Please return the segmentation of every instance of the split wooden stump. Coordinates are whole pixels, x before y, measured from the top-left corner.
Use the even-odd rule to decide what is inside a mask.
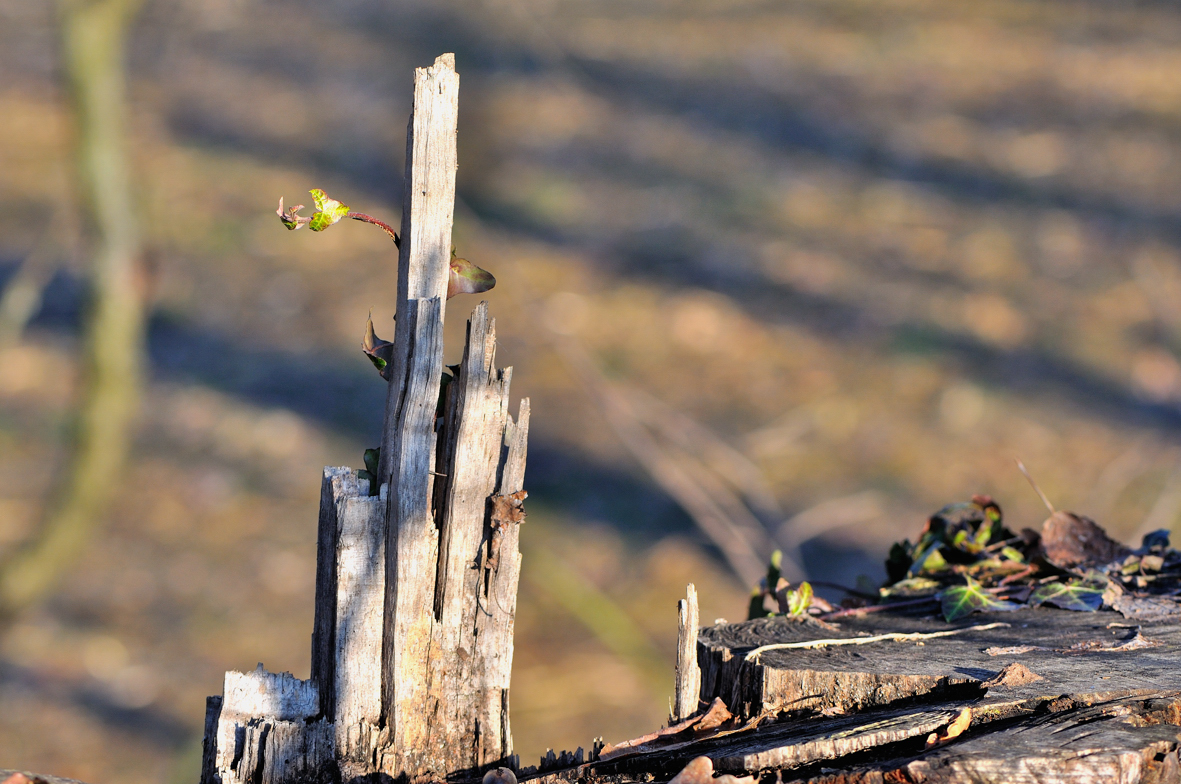
[[[518,545],[529,414],[528,400],[522,400],[515,422],[508,411],[511,369],[495,369],[495,324],[482,302],[469,319],[462,363],[442,398],[443,340],[455,191],[458,82],[453,55],[442,55],[432,67],[416,69],[413,112],[408,133],[395,334],[376,489],[349,467],[326,468],[322,484],[310,680],[302,681],[287,673],[227,673],[222,696],[208,699],[202,784],[277,784],[372,780],[418,782],[477,777],[489,766],[515,765],[509,722],[509,688],[520,555]]]
[[[700,667],[702,712],[662,732],[602,750],[594,761],[561,770],[523,772],[518,778],[549,784],[565,781],[666,781],[678,774],[676,784],[709,784],[688,762],[707,756],[703,769],[767,781],[843,784],[969,782],[1005,784],[1115,782],[1122,784],[1181,782],[1181,617],[1155,622],[1131,621],[1114,612],[1079,613],[1040,608],[976,616],[949,625],[936,617],[878,614],[840,619],[838,627],[780,617],[707,626],[698,632],[695,661],[681,656],[677,675]]]
[[[518,768],[509,730],[509,684],[520,555],[518,546],[529,409],[524,399],[515,422],[508,414],[510,371],[495,369],[495,327],[483,302],[470,317],[462,363],[441,401],[443,334],[455,188],[458,77],[450,54],[415,73],[414,111],[408,134],[395,335],[376,489],[350,468],[325,468],[322,487],[310,680],[265,671],[227,672],[222,696],[208,698],[202,784],[261,784],[468,781],[495,767],[494,781],[591,782],[668,781],[681,784],[794,781],[832,784],[926,782],[1119,782],[1123,784],[1181,782],[1181,616],[1134,623],[1113,612],[1077,613],[1040,608],[972,618],[950,625],[937,618],[880,613],[840,619],[839,625],[775,618],[700,628],[695,590],[681,604],[673,726],[633,741],[547,755],[537,767]]]

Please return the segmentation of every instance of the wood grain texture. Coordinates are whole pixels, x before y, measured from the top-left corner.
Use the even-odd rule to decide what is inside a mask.
[[[482,547],[483,552],[493,551],[493,557],[484,560],[476,595],[480,607],[475,619],[475,661],[481,684],[480,698],[475,707],[479,731],[473,763],[479,767],[500,764],[516,767],[509,718],[509,691],[514,648],[513,638],[522,555],[519,550],[520,520],[499,519],[494,513],[485,529],[487,538]],[[530,409],[528,398],[520,400],[517,421],[507,417],[501,440],[504,450],[498,450],[500,483],[496,496],[510,499],[523,491]],[[503,401],[507,409],[508,390],[506,385]]]
[[[476,744],[481,731],[479,706],[483,693],[483,667],[476,654],[477,616],[486,612],[483,575],[491,533],[489,529],[489,499],[494,493],[504,437],[511,370],[495,370],[495,330],[485,302],[479,304],[469,321],[464,356],[450,391],[450,399],[443,427],[445,441],[440,451],[440,541],[434,602],[435,621],[431,663],[431,702],[438,707],[431,739],[441,758],[461,759],[456,750]],[[475,767],[479,753],[473,748],[462,762],[465,767]]]
[[[430,660],[434,621],[434,600],[439,540],[432,505],[436,442],[435,417],[442,370],[442,340],[455,188],[458,82],[453,55],[441,55],[431,67],[415,69],[414,107],[408,130],[395,337],[379,467],[379,480],[388,486],[386,589],[383,647],[383,720],[389,731],[389,746],[382,753],[381,768],[398,775],[433,769],[439,750],[431,747]]]
[[[284,784],[297,781],[315,784],[332,782],[336,774],[333,726],[325,719],[317,719],[320,709],[319,693],[314,682],[296,679],[289,673],[270,673],[260,667],[249,673],[227,672],[220,700],[211,700],[207,707],[207,739],[214,738],[213,750],[206,746],[201,780],[207,784]]]
[[[1127,784],[1181,783],[1181,624],[1164,621],[1135,627],[1113,612],[1078,613],[1042,608],[967,619],[953,626],[964,628],[1003,621],[1010,625],[914,642],[881,641],[868,644],[768,650],[753,664],[741,665],[749,651],[773,643],[948,631],[940,618],[882,614],[841,620],[838,628],[777,618],[702,628],[697,648],[713,677],[703,688],[744,699],[749,718],[704,734],[690,729],[647,745],[642,753],[551,769],[520,771],[518,779],[543,784],[579,781],[617,784],[669,779],[694,758],[707,755],[719,770],[760,775],[760,779],[813,784],[949,784],[953,782],[1004,784],[1121,782]],[[1036,677],[997,678],[1014,660]],[[970,721],[951,733],[946,728],[968,708]]]
[[[351,472],[333,479],[333,494],[337,521],[335,607],[335,668],[332,686],[333,712],[329,714],[335,727],[336,757],[344,781],[374,772],[374,748],[381,741],[380,726],[382,703],[382,638],[384,627],[387,486],[383,486],[377,496],[369,496],[368,482],[359,481]]]
[[[511,369],[495,368],[496,331],[486,303],[479,303],[469,320],[463,359],[440,410],[444,318],[454,194],[457,78],[452,55],[443,55],[432,67],[415,71],[415,113],[410,124],[397,312],[376,495],[347,467],[326,467],[322,480],[310,681],[264,673],[228,673],[223,697],[208,702],[204,784],[290,784],[294,782],[394,780],[409,783],[476,778],[489,766],[515,765],[508,715],[515,609],[521,562],[519,544],[529,417],[529,400],[522,400],[516,422],[508,414]]]
[[[435,450],[435,414],[442,370],[442,340],[441,299],[410,300],[397,325],[407,350],[402,354],[407,369],[405,391],[394,418],[395,428],[382,452],[391,451],[391,472],[387,524],[386,591],[383,646],[384,675],[383,686],[384,719],[391,733],[391,745],[382,769],[401,771],[430,769],[430,728],[433,706],[428,702],[435,580],[438,554],[438,533],[431,504]]]
[[[687,586],[687,598],[678,602],[678,649],[675,676],[675,697],[673,715],[673,722],[687,718],[697,711],[701,693],[701,670],[697,660],[697,640],[700,623],[697,593],[694,583]]]
[[[1181,690],[1181,624],[1144,624],[1142,634],[1157,645],[1118,653],[1085,652],[1089,647],[1117,645],[1134,631],[1121,616],[1111,613],[1076,613],[1047,609],[1030,609],[989,616],[975,616],[950,625],[938,618],[882,615],[842,620],[839,632],[777,618],[706,627],[698,639],[704,677],[703,698],[718,696],[747,716],[778,710],[816,710],[850,712],[955,688],[974,688],[1016,660],[1043,678],[1017,690],[1029,696],[1148,693],[1161,688]],[[1009,623],[1006,627],[936,639],[921,645],[914,642],[889,642],[811,650],[771,650],[759,656],[759,664],[743,663],[745,652],[769,643],[892,632],[928,632],[979,625],[982,618]],[[1018,655],[990,655],[988,649],[1018,649],[1030,648]]]
[[[444,319],[451,248],[457,164],[458,76],[454,69],[454,54],[442,54],[431,67],[415,69],[413,110],[408,124],[396,307],[399,321],[395,328],[395,345],[385,411],[379,481],[389,482],[392,471],[391,454],[386,454],[385,445],[391,440],[405,392],[407,373],[406,357],[411,345],[406,339],[411,333],[403,315],[408,304],[417,299],[439,299],[438,318],[440,325]],[[401,331],[405,340],[399,345],[398,336]]]

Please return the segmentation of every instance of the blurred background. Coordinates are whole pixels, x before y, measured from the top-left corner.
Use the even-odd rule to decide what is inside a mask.
[[[1122,540],[1178,523],[1181,495],[1181,13],[1173,3],[1076,0],[604,0],[335,0],[89,0],[74,5],[0,0],[0,598],[7,608],[0,647],[0,764],[98,782],[197,782],[205,696],[220,692],[224,670],[265,666],[308,676],[319,477],[323,465],[355,465],[378,438],[385,387],[359,349],[367,312],[389,338],[397,255],[380,230],[347,221],[322,234],[285,232],[273,212],[279,196],[306,204],[310,187],[398,225],[412,69],[454,50],[461,78],[456,248],[499,279],[489,298],[515,397],[530,396],[533,412],[511,721],[523,763],[554,749],[622,740],[661,725],[672,693],[677,601],[692,580],[702,595],[702,620],[745,618],[749,587],[773,547],[783,547],[789,575],[848,585],[881,578],[889,543],[916,534],[929,512],[980,491],[997,497],[1011,527],[1039,526],[1046,513],[1012,463],[1020,457],[1057,506],[1092,516]],[[86,47],[87,33],[126,28],[126,101],[86,82],[125,53]],[[128,183],[89,145],[124,110]],[[461,352],[464,317],[479,300],[463,295],[450,302],[448,362]],[[96,358],[106,329],[116,370],[105,375]],[[106,323],[85,302],[121,302]]]

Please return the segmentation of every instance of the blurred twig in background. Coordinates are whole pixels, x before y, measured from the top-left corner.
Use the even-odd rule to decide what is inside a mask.
[[[534,567],[525,574],[531,578],[534,586],[572,615],[614,654],[640,671],[654,693],[660,695],[668,683],[668,663],[648,635],[619,604],[552,549],[544,543],[536,543],[525,547],[525,554]]]
[[[61,0],[59,7],[60,52],[76,122],[76,155],[83,201],[95,234],[90,280],[90,298],[83,349],[84,385],[73,428],[70,461],[62,482],[46,505],[47,514],[35,534],[0,563],[0,615],[9,618],[46,595],[66,568],[79,557],[118,488],[131,437],[130,430],[140,396],[144,318],[143,294],[136,282],[142,247],[132,190],[125,131],[125,34],[142,0]]]
[[[67,259],[75,256],[77,241],[77,229],[74,210],[69,208],[68,199],[63,198],[52,213],[40,239],[25,257],[0,294],[0,350],[19,341],[27,325],[40,309],[45,288],[58,268],[63,254]]]

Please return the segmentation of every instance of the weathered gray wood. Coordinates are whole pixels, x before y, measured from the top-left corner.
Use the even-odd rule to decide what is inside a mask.
[[[333,479],[333,492],[337,518],[335,614],[335,668],[332,686],[333,712],[329,714],[335,727],[336,756],[344,781],[374,772],[374,749],[380,741],[383,614],[385,598],[385,567],[387,486],[383,486],[377,496],[368,496],[368,483],[357,481],[351,472]]]
[[[325,467],[322,478],[317,536],[316,600],[313,625],[310,679],[317,684],[321,699],[321,712],[325,715],[332,715],[334,708],[332,701],[335,660],[335,629],[336,603],[330,599],[336,594],[336,554],[337,520],[333,483],[334,477],[352,474],[353,470],[346,467]]]
[[[674,722],[683,720],[697,711],[700,699],[701,687],[701,671],[697,659],[697,641],[699,626],[699,614],[697,594],[694,584],[690,583],[687,587],[687,598],[678,602],[678,650],[675,675],[675,698],[672,718]]]
[[[416,69],[414,106],[408,133],[396,327],[379,476],[389,487],[383,689],[384,719],[390,731],[390,743],[381,763],[383,770],[397,774],[431,769],[438,750],[430,747],[429,664],[433,626],[438,534],[432,510],[432,473],[435,463],[435,414],[442,370],[442,333],[450,255],[455,186],[458,82],[453,55],[443,55],[429,68]]]
[[[501,440],[504,458],[498,455],[500,482],[492,513],[485,528],[486,539],[481,545],[482,553],[487,553],[476,589],[479,609],[475,619],[475,666],[482,685],[476,707],[479,735],[474,763],[481,767],[499,763],[516,768],[509,718],[509,692],[513,655],[513,634],[522,556],[518,548],[522,515],[518,514],[523,496],[523,485],[529,423],[529,399],[520,400],[516,423],[508,416]],[[508,390],[506,385],[503,403],[507,408]],[[509,510],[509,514],[501,514],[502,507]]]
[[[383,641],[384,678],[383,685],[384,718],[391,733],[391,745],[381,766],[388,772],[421,770],[431,767],[430,728],[432,706],[428,702],[430,680],[429,667],[434,621],[433,603],[438,551],[438,533],[432,508],[432,497],[435,444],[435,414],[442,370],[442,342],[441,299],[410,300],[398,320],[399,340],[409,346],[401,355],[407,369],[405,392],[396,412],[394,432],[381,449],[392,453],[387,538],[385,626]]]
[[[485,303],[479,304],[469,321],[464,356],[452,387],[444,429],[446,439],[440,463],[440,540],[434,603],[435,621],[430,675],[432,705],[438,705],[432,740],[443,759],[451,758],[466,767],[479,765],[479,758],[455,753],[460,746],[469,745],[482,733],[480,704],[484,696],[483,663],[476,655],[478,617],[489,610],[484,604],[484,575],[487,559],[489,497],[494,493],[504,437],[511,370],[497,371],[494,366],[495,330]]]
[[[457,163],[458,75],[455,71],[454,54],[439,55],[432,67],[415,69],[413,109],[408,125],[396,308],[399,320],[395,330],[395,345],[400,331],[405,339],[412,333],[405,321],[404,312],[410,302],[419,299],[439,299],[438,321],[441,325],[444,318],[451,246]],[[395,347],[385,411],[379,481],[388,483],[393,472],[392,454],[384,448],[394,439],[397,418],[406,390],[407,354],[413,347],[412,341],[405,340]]]
[[[214,750],[203,757],[206,767],[202,772],[202,781],[211,784],[283,784],[294,782],[332,782],[336,773],[333,726],[325,719],[316,719],[320,710],[319,694],[314,682],[296,679],[289,673],[269,673],[260,666],[251,673],[227,672],[220,703],[210,702],[206,728],[213,724]]]
[[[1066,693],[1078,695],[1102,693],[1131,695],[1165,688],[1181,690],[1181,624],[1143,624],[1143,634],[1154,646],[1115,653],[1084,653],[1086,645],[1117,645],[1132,634],[1134,626],[1116,613],[1075,613],[1045,609],[970,617],[953,625],[961,628],[1002,621],[1010,626],[937,639],[924,644],[889,642],[808,650],[772,650],[758,656],[758,663],[743,662],[745,652],[767,643],[897,632],[932,632],[950,628],[939,618],[880,615],[843,619],[837,631],[777,618],[708,627],[701,631],[699,653],[706,675],[703,698],[718,696],[746,716],[781,710],[855,711],[941,690],[978,686],[1011,662],[1019,661],[1044,679],[1021,688],[1032,697]],[[997,654],[997,649],[1021,650],[1030,648],[1017,654]]]
[[[936,618],[881,614],[844,618],[837,627],[778,618],[717,625],[700,630],[698,651],[713,676],[703,690],[732,695],[742,702],[746,714],[702,732],[691,720],[602,760],[547,773],[547,766],[520,772],[520,780],[549,784],[564,781],[623,783],[670,779],[696,757],[708,756],[719,770],[814,784],[857,784],[963,782],[996,783],[1181,782],[1181,622],[1157,622],[1136,627],[1114,612],[1076,613],[1042,608],[972,617],[951,626]],[[955,630],[956,635],[838,645],[820,641],[866,639],[892,634],[940,634]],[[748,660],[750,652],[765,645],[803,642],[811,646],[767,650]],[[1001,622],[1005,627],[977,628]]]
[[[452,55],[443,55],[432,67],[416,70],[414,115],[410,124],[397,313],[376,494],[349,468],[325,468],[321,492],[311,681],[263,673],[228,674],[224,699],[208,703],[206,784],[287,784],[331,778],[348,783],[374,779],[422,782],[474,777],[492,765],[515,765],[508,714],[516,596],[521,559],[518,545],[530,406],[523,399],[516,423],[508,415],[511,369],[495,368],[495,330],[485,302],[478,305],[469,322],[463,361],[439,412],[443,354],[443,328],[454,196],[457,78]]]

